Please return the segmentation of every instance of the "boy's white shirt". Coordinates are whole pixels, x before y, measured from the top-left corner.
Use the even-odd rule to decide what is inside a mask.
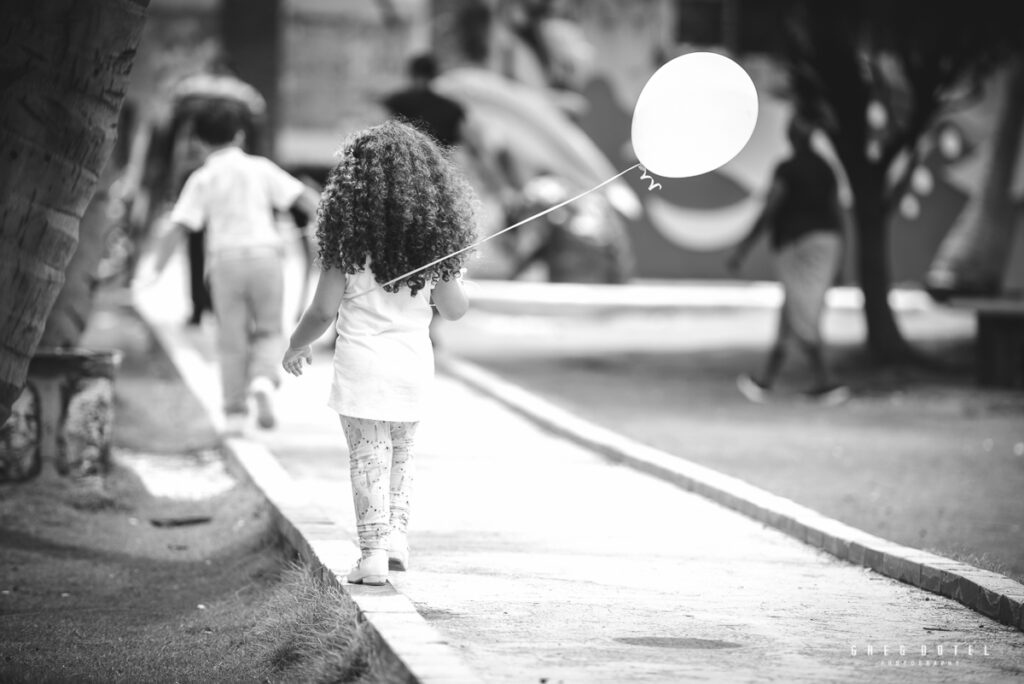
[[[272,210],[285,210],[292,206],[305,189],[305,185],[268,159],[246,153],[236,145],[213,151],[201,167],[188,178],[170,215],[170,221],[196,231],[207,229],[207,252],[213,257],[239,249],[259,247],[279,247],[282,241]]]

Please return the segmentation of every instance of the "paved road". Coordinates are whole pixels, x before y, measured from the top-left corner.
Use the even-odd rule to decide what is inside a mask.
[[[393,574],[392,582],[486,682],[873,681],[1006,681],[1024,672],[1024,634],[982,617],[959,604],[841,562],[762,525],[656,479],[621,466],[542,431],[488,399],[447,378],[440,377],[433,409],[421,426],[410,572]],[[347,458],[337,420],[324,405],[329,387],[329,355],[321,347],[314,365],[302,378],[286,381],[279,398],[281,425],[276,432],[255,434],[252,438],[266,445],[302,490],[348,531],[355,530],[347,482]],[[183,332],[173,310],[150,298],[150,315],[162,319],[172,339],[197,351],[192,380],[208,405],[216,407],[217,388],[212,355],[212,326]]]

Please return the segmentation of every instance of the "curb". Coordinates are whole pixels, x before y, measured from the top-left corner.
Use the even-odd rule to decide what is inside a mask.
[[[922,589],[957,601],[965,606],[1001,623],[1024,631],[1024,585],[1002,575],[934,554],[897,544],[834,520],[790,500],[688,460],[640,443],[583,419],[470,362],[439,355],[437,362],[438,370],[497,401],[547,430],[576,442],[612,460],[671,483],[749,517],[843,560]]]
[[[599,284],[559,283],[481,279],[468,281],[469,291],[476,309],[492,312],[540,315],[642,313],[666,313],[707,309],[730,309],[741,310],[779,308],[783,299],[781,284],[773,281],[752,281],[660,280],[638,279],[625,284]],[[905,312],[926,311],[937,307],[927,293],[919,289],[897,288],[890,292],[889,301],[894,311]],[[863,307],[863,294],[859,288],[848,286],[834,286],[827,292],[827,307],[831,310],[860,311]]]
[[[336,523],[300,489],[266,446],[241,438],[228,438],[223,442],[230,464],[251,481],[268,500],[277,529],[287,543],[321,581],[340,590],[367,626],[390,674],[389,680],[418,684],[475,684],[482,679],[467,666],[446,639],[419,614],[412,602],[390,583],[380,587],[353,585],[342,580],[360,552],[351,532]],[[151,319],[136,301],[131,306],[167,354],[185,383],[201,403],[215,426],[221,428],[223,422],[216,404],[208,396],[209,379],[199,354],[170,329]]]
[[[231,459],[263,493],[270,504],[280,533],[305,563],[312,568],[321,581],[340,590],[368,627],[385,660],[385,665],[395,679],[411,684],[456,683],[476,683],[481,679],[464,664],[453,647],[418,612],[411,601],[389,583],[380,587],[349,584],[341,579],[360,553],[350,532],[336,523],[303,493],[269,450],[263,446],[245,439],[226,439],[225,446]]]

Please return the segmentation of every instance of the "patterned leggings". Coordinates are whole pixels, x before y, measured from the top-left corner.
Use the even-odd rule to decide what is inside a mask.
[[[412,448],[418,423],[382,421],[342,416],[341,421],[350,452],[350,475],[360,549],[364,552],[387,548],[388,536],[392,528],[403,533],[407,530],[411,489],[413,478]]]

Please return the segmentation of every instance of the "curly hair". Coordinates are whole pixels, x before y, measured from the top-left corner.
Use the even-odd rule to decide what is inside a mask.
[[[348,275],[362,271],[368,262],[376,280],[382,284],[470,245],[476,236],[476,198],[466,179],[455,166],[444,149],[430,137],[408,124],[393,120],[357,132],[345,140],[337,165],[330,172],[317,213],[318,258],[322,269],[338,268]],[[468,252],[464,252],[384,288],[389,292],[397,292],[404,284],[415,294],[429,282],[448,281],[458,275]]]

